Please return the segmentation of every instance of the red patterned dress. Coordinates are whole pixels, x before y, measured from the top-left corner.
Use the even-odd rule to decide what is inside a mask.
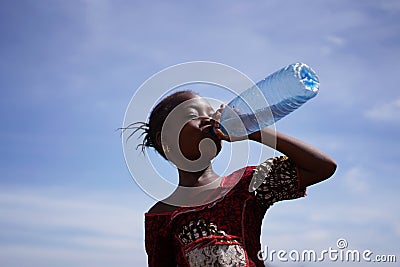
[[[262,220],[268,208],[274,203],[278,201],[297,198],[305,196],[305,189],[300,191],[296,165],[285,156],[270,159],[256,167],[252,166],[246,167],[224,177],[220,186],[220,190],[230,189],[222,198],[205,205],[194,207],[182,207],[172,212],[156,213],[145,213],[145,244],[149,266],[264,266],[264,262],[258,259],[257,254],[261,249],[260,241]]]

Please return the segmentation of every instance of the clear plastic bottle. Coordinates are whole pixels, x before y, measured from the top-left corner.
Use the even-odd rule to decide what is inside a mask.
[[[316,74],[310,67],[303,63],[295,63],[285,67],[270,75],[242,93],[231,101],[221,114],[220,127],[223,132],[230,136],[244,136],[259,130],[270,125],[284,117],[315,96],[319,89],[319,80]]]

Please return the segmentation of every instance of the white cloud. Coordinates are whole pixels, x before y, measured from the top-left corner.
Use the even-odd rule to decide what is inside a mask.
[[[329,43],[333,43],[331,44],[338,46],[342,46],[346,44],[346,40],[343,38],[336,35],[328,35],[327,37],[326,35],[326,39]]]
[[[396,74],[398,49],[397,24],[395,18],[386,15],[400,10],[399,0],[368,1],[311,1],[305,8],[304,3],[292,1],[289,5],[276,1],[262,1],[238,5],[181,3],[176,5],[163,3],[114,5],[111,1],[88,1],[65,4],[66,15],[57,17],[63,26],[77,27],[72,30],[73,50],[67,42],[65,47],[57,47],[57,57],[51,58],[45,52],[39,66],[56,71],[57,76],[65,77],[66,87],[58,83],[50,84],[49,79],[27,79],[27,70],[36,69],[38,62],[28,65],[24,56],[17,72],[4,76],[23,77],[30,85],[29,90],[36,88],[43,90],[43,99],[48,100],[54,95],[71,96],[71,108],[81,105],[85,112],[97,102],[97,108],[110,113],[126,104],[126,90],[133,90],[152,74],[170,65],[190,60],[214,60],[234,66],[252,78],[261,77],[296,59],[304,60],[316,69],[321,78],[322,88],[316,103],[321,103],[321,115],[330,110],[344,110],[349,121],[358,119],[352,109],[363,105],[369,100],[375,101],[376,88],[385,87],[387,95],[396,94],[395,79],[378,80],[373,77],[390,77]],[[0,263],[6,267],[21,266],[145,266],[146,258],[143,246],[143,212],[150,204],[143,200],[146,196],[123,196],[77,193],[73,190],[0,190]],[[349,244],[358,243],[366,249],[372,240],[385,249],[397,247],[400,234],[398,208],[395,204],[399,198],[392,187],[378,192],[369,182],[373,177],[357,165],[339,177],[348,190],[336,186],[328,190],[322,199],[301,200],[273,209],[265,221],[265,239],[277,248],[298,242],[304,245],[326,248],[342,236],[353,238]],[[359,162],[359,155],[366,157],[364,138],[356,139],[346,151],[343,146],[348,146],[347,130],[340,127],[340,116],[328,126],[332,130],[331,139],[316,139],[307,127],[295,123],[297,114],[286,122],[292,125],[288,132],[296,130],[334,151],[343,151],[338,160],[350,159]],[[364,115],[371,120],[397,122],[400,109],[400,98],[392,102],[368,109]],[[33,131],[28,128],[7,127],[8,135],[19,136],[22,131],[30,137],[23,140],[32,140],[32,136],[56,136],[59,143],[66,143],[66,137],[50,131]],[[65,29],[48,24],[52,31],[40,41],[46,49],[54,49],[50,38]],[[87,125],[78,111],[76,129],[68,129],[76,138]],[[13,173],[16,177],[39,175],[13,162],[18,170]],[[71,153],[74,157],[62,163],[73,167],[75,161],[86,162],[87,158],[78,153]],[[13,36],[17,32],[29,37],[30,28],[10,28],[6,35]],[[7,54],[24,55],[13,43],[8,49],[3,49]],[[48,166],[55,164],[50,160],[37,168],[44,168],[40,173],[52,173]],[[47,4],[37,2],[37,7],[29,12],[43,10],[51,11]],[[47,101],[42,114],[52,114],[55,109]],[[32,155],[35,151],[25,145],[18,153]],[[43,153],[55,150],[47,142],[40,148]],[[20,103],[20,97],[25,94],[32,101],[31,93],[27,89],[14,103]],[[40,182],[54,181],[53,175],[47,175]],[[374,13],[378,8],[387,12],[384,17]],[[119,124],[123,113],[111,118]],[[46,12],[40,12],[38,18],[49,19]],[[13,139],[3,138],[5,148]],[[95,177],[101,174],[98,169],[89,174]],[[75,175],[70,181],[74,184],[81,175]],[[21,119],[25,119],[28,110],[23,109]],[[72,146],[56,151],[63,154]],[[364,9],[371,2],[374,9]],[[383,166],[378,156],[376,166]],[[23,16],[26,21],[35,17]],[[67,63],[66,69],[61,68],[63,62]],[[23,182],[34,183],[27,178]],[[328,200],[333,193],[336,197]],[[106,95],[102,91],[112,92]]]
[[[317,199],[311,191],[308,197],[274,205],[267,214],[263,228],[262,245],[277,251],[281,249],[288,251],[293,250],[312,249],[319,252],[330,247],[336,249],[336,242],[340,237],[347,240],[349,249],[358,249],[362,251],[368,249],[376,253],[396,254],[400,252],[397,245],[399,237],[399,227],[398,223],[400,219],[396,203],[389,200],[395,198],[396,194],[390,191],[385,192],[385,196],[378,192],[361,196],[357,199],[348,197],[335,185],[328,190],[336,192],[336,197],[330,197],[322,192]],[[325,266],[327,262],[322,262],[319,266]],[[281,266],[279,262],[276,262],[277,266]],[[317,190],[326,190],[321,187]]]
[[[377,121],[388,122],[392,122],[396,123],[400,122],[400,98],[399,98],[395,100],[394,101],[375,106],[365,112],[365,116],[370,119]]]
[[[395,230],[397,236],[400,238],[400,224],[397,224],[396,228],[396,232]]]
[[[0,192],[0,223],[2,230],[0,241],[0,261],[10,263],[6,266],[26,266],[27,261],[32,266],[135,266],[145,265],[146,259],[144,248],[144,230],[143,211],[134,203],[139,197],[123,195],[76,193],[76,190],[51,190],[44,188],[33,190],[6,190],[9,192]],[[144,196],[143,194],[139,199],[143,202]]]
[[[379,8],[390,13],[395,13],[400,12],[400,2],[397,0],[379,0],[381,1],[377,1],[373,4],[376,4],[378,7]]]
[[[346,188],[349,192],[357,194],[365,194],[369,192],[370,191],[370,187],[368,183],[368,178],[369,180],[370,176],[369,172],[362,168],[358,167],[352,167],[343,174],[343,178],[346,186]]]
[[[337,35],[330,34],[330,35],[325,36],[325,40],[326,44],[322,45],[320,49],[321,53],[325,55],[330,55],[335,52],[336,49],[345,46],[347,42],[346,41],[344,38]]]

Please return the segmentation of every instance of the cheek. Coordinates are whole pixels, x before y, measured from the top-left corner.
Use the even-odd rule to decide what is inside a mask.
[[[179,133],[179,139],[185,142],[192,142],[197,139],[200,139],[201,137],[201,132],[198,126],[195,121],[188,121],[190,122],[186,123]]]
[[[198,152],[198,146],[201,140],[201,133],[198,128],[194,127],[189,123],[184,126],[179,134],[179,144],[182,151],[183,152],[187,152],[191,151]]]
[[[186,159],[195,160],[201,157],[200,147],[200,143],[204,138],[202,133],[195,121],[193,122],[189,122],[184,126],[179,134],[179,143],[180,151]],[[204,155],[203,156],[208,159],[211,159],[217,155],[221,150],[222,144],[221,140],[212,140],[213,144],[210,144],[210,148],[206,145],[202,147]]]

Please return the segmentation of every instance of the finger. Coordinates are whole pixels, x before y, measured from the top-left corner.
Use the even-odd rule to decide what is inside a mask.
[[[226,135],[221,131],[222,130],[218,128],[214,128],[214,131],[215,133],[221,140],[230,141],[230,140],[229,136]]]
[[[221,117],[221,112],[218,110],[215,114],[215,119],[216,121],[220,121]]]
[[[211,124],[212,124],[214,128],[219,128],[220,123],[219,122],[219,121],[212,118],[211,119]]]
[[[224,104],[221,104],[219,109],[217,109],[216,113],[215,111],[215,116],[219,116],[217,117],[220,118],[222,112],[226,107],[227,105],[223,103]]]
[[[216,121],[219,121],[221,117],[221,111],[223,111],[219,109],[213,114],[212,114],[211,118]]]

